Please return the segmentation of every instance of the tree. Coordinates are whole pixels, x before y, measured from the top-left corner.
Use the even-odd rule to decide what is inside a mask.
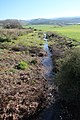
[[[4,22],[3,27],[8,29],[17,28],[22,28],[22,27],[19,22],[18,20],[11,20],[7,19],[9,20],[4,20]]]

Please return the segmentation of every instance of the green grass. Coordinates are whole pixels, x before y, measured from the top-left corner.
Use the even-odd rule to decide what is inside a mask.
[[[18,63],[17,68],[18,69],[24,70],[29,67],[28,63],[24,61],[22,61]]]
[[[18,44],[31,47],[32,46],[42,47],[41,44],[43,45],[44,44],[43,37],[42,39],[38,37],[38,33],[31,33],[18,37],[17,42],[16,40],[14,44],[16,44],[14,45]]]
[[[63,27],[59,26],[47,25],[30,25],[25,27],[30,27],[35,28],[39,30],[41,30],[45,32],[48,31],[52,31],[64,36],[66,36],[70,38],[74,39],[78,41],[80,41],[80,25],[76,25],[62,26]]]
[[[24,28],[29,28],[29,27],[33,28],[44,31],[45,32],[46,31],[50,31],[48,30],[52,31],[55,26],[51,25],[26,25],[28,26],[24,26]]]
[[[59,33],[60,34],[68,37],[74,39],[78,41],[80,41],[80,25],[75,25],[71,26],[68,26],[57,28],[54,29],[54,31]]]
[[[9,29],[11,30],[7,29],[0,29],[0,34],[1,32],[0,39],[0,48],[5,49],[13,49],[15,46],[16,51],[19,47],[17,46],[24,46],[25,48],[34,46],[37,47],[43,47],[43,46],[45,42],[43,39],[43,33],[38,30],[39,31],[35,31],[31,29],[20,29],[22,30],[15,29],[17,30],[11,29],[13,30]],[[16,39],[13,38],[17,37],[16,38]]]

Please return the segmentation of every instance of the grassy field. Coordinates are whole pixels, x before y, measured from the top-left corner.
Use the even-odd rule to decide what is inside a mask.
[[[41,47],[41,45],[43,45],[45,41],[44,42],[42,37],[42,39],[38,37],[38,33],[36,32],[34,33],[30,33],[26,35],[20,36],[16,42],[14,43],[16,44],[20,44],[26,46],[30,46],[28,47],[34,46]]]
[[[20,46],[31,47],[33,46],[38,47],[43,47],[43,46],[45,42],[43,39],[43,34],[42,33],[37,31],[33,31],[29,29],[24,29],[20,30],[16,29],[8,29],[10,30],[6,29],[0,29],[0,48],[8,48],[16,46]]]
[[[74,25],[64,26],[60,26],[46,25],[28,25],[30,26],[25,26],[28,27],[34,28],[40,30],[41,30],[45,32],[46,31],[53,31],[59,33],[61,35],[66,36],[70,38],[74,39],[78,41],[80,41],[80,25]]]

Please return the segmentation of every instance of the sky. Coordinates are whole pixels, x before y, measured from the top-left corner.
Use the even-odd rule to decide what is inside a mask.
[[[67,17],[80,16],[80,0],[0,0],[0,20],[7,19],[21,19],[26,20],[30,19],[43,18],[52,18]]]

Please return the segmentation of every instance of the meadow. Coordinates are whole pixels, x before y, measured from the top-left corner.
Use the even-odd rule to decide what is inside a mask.
[[[50,31],[55,32],[63,36],[65,36],[75,40],[80,41],[80,25],[75,25],[61,26],[47,25],[29,25],[25,27],[29,28],[27,27],[29,27],[33,28],[44,31],[45,32]]]

